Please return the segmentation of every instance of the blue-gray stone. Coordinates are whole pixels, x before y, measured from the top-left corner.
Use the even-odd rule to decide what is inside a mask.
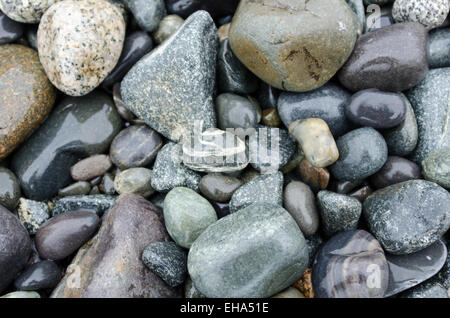
[[[345,0],[348,2],[347,3],[358,18],[358,19],[360,22],[363,29],[366,23],[365,8],[363,2],[363,0]]]
[[[90,210],[94,212],[99,216],[101,216],[111,208],[114,204],[118,196],[104,195],[99,194],[97,195],[69,196],[57,200],[54,207],[52,211],[52,216],[76,210]]]
[[[402,298],[431,298],[435,299],[437,298],[441,298],[445,299],[450,298],[450,292],[442,286],[442,285],[435,281],[428,281],[416,286],[405,292],[402,296]]]
[[[159,24],[162,19],[166,14],[166,9],[164,0],[122,0],[122,1],[132,13],[136,21],[140,28],[148,32],[152,32],[156,30]]]
[[[446,28],[441,28],[433,30],[429,33],[427,54],[428,58],[429,68],[435,68],[450,67],[450,28]]]

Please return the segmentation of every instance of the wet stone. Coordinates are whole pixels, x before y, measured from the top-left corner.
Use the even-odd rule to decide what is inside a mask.
[[[0,45],[7,44],[13,42],[17,40],[23,35],[25,27],[20,23],[11,19],[6,15],[2,12],[0,12]]]
[[[114,195],[116,192],[114,186],[114,178],[112,174],[108,173],[107,173],[103,176],[102,181],[99,186],[100,191],[104,194],[109,195]]]
[[[163,18],[160,23],[157,30],[153,33],[153,37],[156,43],[160,44],[166,40],[172,35],[183,25],[184,21],[184,19],[178,16],[179,15],[168,15]]]
[[[11,211],[15,209],[19,201],[21,194],[21,190],[19,182],[17,178],[12,171],[4,167],[0,167],[0,205],[2,205],[6,208]]]
[[[20,274],[20,276],[15,280],[14,285],[17,290],[26,291],[35,291],[43,289],[49,289],[53,288],[58,284],[62,277],[62,272],[58,265],[54,262],[50,260],[45,260],[33,264]]]
[[[434,30],[429,33],[428,46],[428,52],[427,50],[429,67],[431,68],[435,68],[450,67],[450,30],[448,27]]]
[[[86,195],[90,193],[91,189],[91,185],[89,182],[85,181],[79,181],[59,190],[58,193],[58,197],[72,196],[77,195]]]
[[[58,199],[55,203],[55,205],[52,211],[53,216],[71,211],[80,210],[89,210],[95,212],[98,216],[102,216],[104,212],[108,211],[112,207],[115,202],[117,198],[116,196],[106,195],[85,195],[81,196],[71,196]]]
[[[348,194],[351,197],[353,197],[360,201],[362,204],[366,199],[366,198],[370,196],[373,192],[373,191],[370,186],[366,185],[364,185],[364,186]]]
[[[257,99],[260,105],[263,109],[275,108],[277,107],[278,99],[280,92],[279,90],[263,82],[261,82],[258,89],[256,93]]]
[[[319,168],[312,166],[310,162],[306,159],[303,159],[300,163],[297,169],[298,174],[303,182],[309,185],[314,192],[318,192],[317,191],[326,189],[328,185],[330,179],[330,175],[329,171],[325,168]]]
[[[151,187],[152,172],[150,169],[142,168],[131,168],[121,172],[115,176],[114,183],[114,189],[120,194],[131,193],[143,196],[144,198],[148,197],[156,191]]]
[[[450,189],[450,148],[448,148],[435,152],[429,153],[421,163],[424,177],[428,180],[436,183],[440,185],[445,188]]]
[[[34,235],[40,227],[42,225],[50,218],[50,210],[47,204],[43,202],[34,201],[23,198],[21,198],[19,202],[18,211],[18,216],[20,221],[27,230],[30,235]]]
[[[218,128],[225,130],[228,128],[242,128],[244,129],[254,127],[256,126],[261,118],[261,110],[247,98],[235,94],[225,93],[218,96],[216,100],[216,108],[218,120]]]
[[[370,177],[370,183],[375,189],[379,189],[395,184],[410,180],[417,179],[421,179],[421,170],[419,166],[413,162],[408,160],[401,157],[393,156],[389,156],[386,162],[382,168],[375,174]]]
[[[203,176],[200,182],[199,187],[201,193],[207,198],[211,200],[220,202],[224,203],[228,202],[231,198],[232,194],[242,185],[242,181],[237,178],[231,177],[225,175],[217,174],[208,174]]]
[[[105,173],[112,167],[112,163],[108,155],[95,155],[90,157],[83,159],[71,167],[71,175],[74,180],[81,181],[85,181],[90,180],[99,176],[101,176]]]

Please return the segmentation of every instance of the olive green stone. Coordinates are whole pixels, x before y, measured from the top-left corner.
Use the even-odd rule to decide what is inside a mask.
[[[131,193],[140,195],[144,197],[148,197],[155,192],[151,185],[152,172],[150,169],[142,168],[130,168],[119,173],[115,178],[114,183],[114,187],[116,191],[120,194]]]
[[[91,185],[89,182],[83,181],[79,181],[59,190],[58,192],[58,196],[61,197],[77,195],[85,195],[90,193],[91,189]]]
[[[428,154],[422,162],[423,173],[424,177],[428,180],[436,183],[446,188],[450,188],[450,148],[445,148],[445,149],[433,152]]]
[[[267,126],[274,127],[279,127],[281,124],[281,120],[278,113],[277,109],[273,108],[271,108],[263,110],[262,115],[262,123]]]
[[[158,28],[153,35],[154,40],[157,44],[161,44],[163,42],[176,32],[182,25],[184,23],[184,19],[177,15],[166,15],[161,21]]]
[[[13,210],[17,205],[21,195],[21,191],[18,179],[10,170],[4,167],[0,167],[0,205],[2,205],[9,210]]]

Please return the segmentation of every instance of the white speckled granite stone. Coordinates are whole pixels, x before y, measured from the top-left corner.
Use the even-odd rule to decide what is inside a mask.
[[[450,2],[447,0],[396,0],[393,6],[392,15],[396,22],[418,22],[425,26],[428,30],[439,26],[445,21],[450,9]]]
[[[125,23],[122,13],[116,6],[104,0],[65,0],[56,4],[46,11],[41,20],[38,31],[38,49],[40,60],[50,81],[60,90],[68,95],[75,96],[85,95],[95,89],[107,76],[113,69],[117,63],[122,50],[125,33]]]
[[[60,0],[0,0],[0,10],[4,13],[10,18],[16,21],[23,23],[38,23],[40,20],[43,14],[50,6],[59,1]]]

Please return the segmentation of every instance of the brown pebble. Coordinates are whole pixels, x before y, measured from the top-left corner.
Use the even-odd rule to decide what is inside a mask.
[[[278,111],[274,108],[270,108],[268,109],[264,109],[262,113],[262,121],[264,125],[272,127],[279,127],[281,124],[281,120],[279,116]]]
[[[299,163],[297,170],[302,181],[309,185],[314,192],[326,189],[328,185],[330,179],[330,175],[329,171],[325,168],[319,168],[312,166],[306,158]]]
[[[74,180],[81,181],[87,181],[104,174],[112,167],[112,163],[108,155],[95,155],[84,159],[75,164],[71,169],[71,175]]]
[[[230,22],[219,27],[218,31],[217,31],[220,43],[221,43],[227,39],[228,39],[230,26]]]
[[[303,274],[301,278],[296,282],[292,286],[296,288],[307,298],[314,298],[314,292],[312,284],[312,277],[311,279],[312,269],[308,268]]]
[[[365,185],[365,186],[349,194],[349,196],[353,197],[357,199],[362,203],[364,202],[367,197],[373,193],[372,189],[367,185]]]

